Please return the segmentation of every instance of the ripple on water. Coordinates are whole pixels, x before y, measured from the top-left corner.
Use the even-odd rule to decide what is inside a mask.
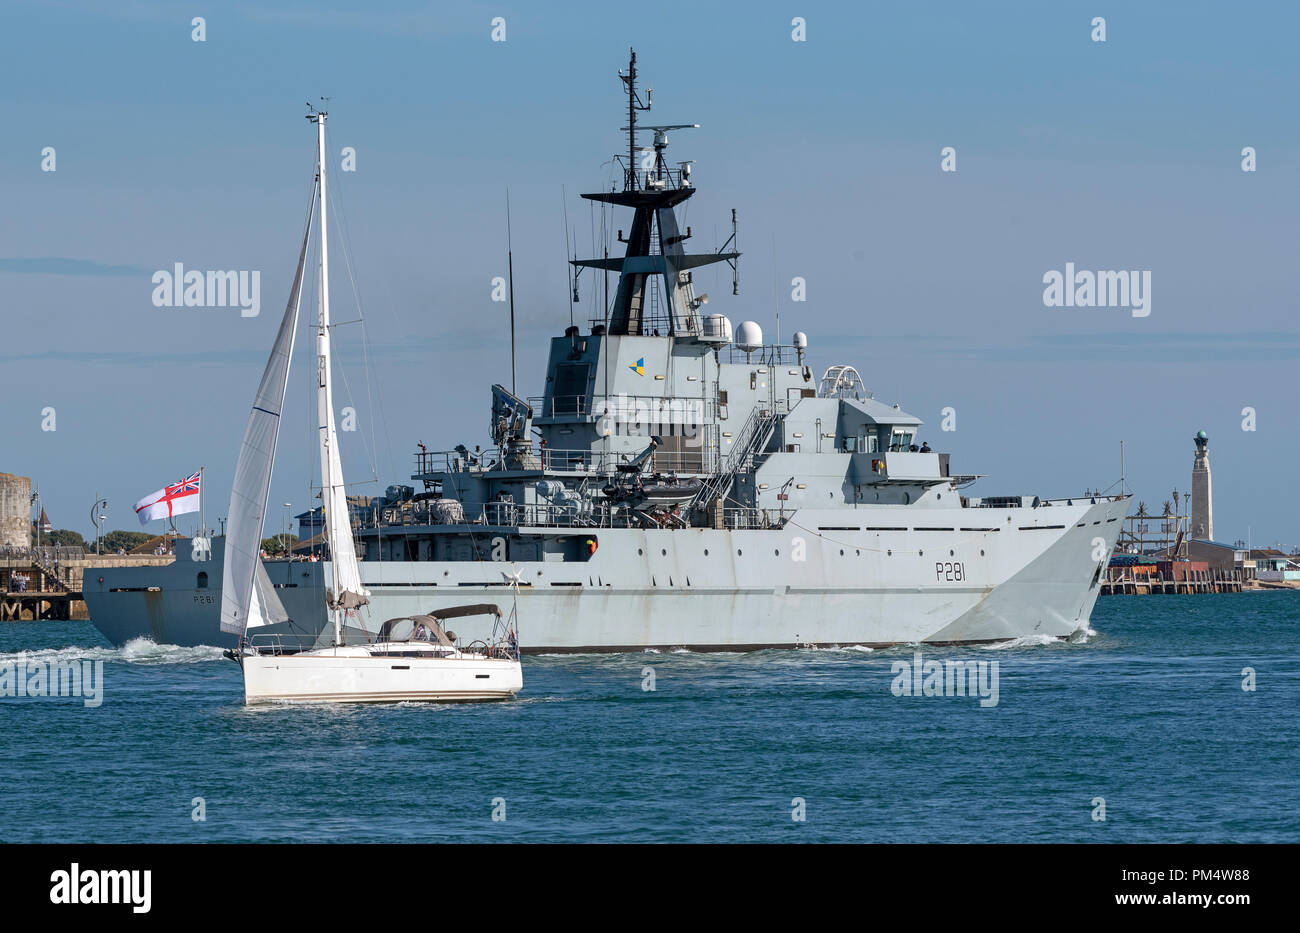
[[[525,691],[512,702],[464,705],[243,706],[239,668],[214,648],[177,648],[141,640],[113,649],[84,623],[0,625],[0,661],[89,659],[106,662],[104,705],[94,710],[69,701],[5,698],[0,763],[8,779],[0,803],[0,841],[447,841],[486,840],[775,841],[1285,841],[1300,837],[1300,663],[1294,651],[1300,593],[1101,599],[1090,627],[1069,640],[1022,639],[992,647],[905,646],[869,651],[862,644],[735,653],[661,651],[524,657]],[[920,649],[926,658],[998,660],[1000,702],[985,710],[974,697],[895,697],[891,667]],[[1114,818],[1102,826],[1089,820],[1089,800],[1103,795]],[[808,823],[792,825],[789,806],[796,796],[807,801]],[[190,821],[190,800],[207,800],[207,823]],[[1256,671],[1258,690],[1242,691],[1244,667]],[[507,821],[490,820],[495,798],[506,801]]]

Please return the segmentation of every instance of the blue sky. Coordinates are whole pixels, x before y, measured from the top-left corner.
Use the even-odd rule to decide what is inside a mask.
[[[741,212],[742,295],[706,278],[712,309],[771,328],[779,298],[782,332],[807,331],[814,367],[854,362],[875,393],[916,413],[959,470],[990,475],[976,490],[1066,495],[1118,479],[1120,439],[1126,441],[1128,481],[1151,506],[1190,486],[1193,432],[1210,432],[1218,538],[1300,542],[1292,466],[1300,457],[1294,402],[1300,335],[1296,322],[1297,127],[1296,7],[1281,4],[787,3],[626,5],[489,3],[18,3],[0,10],[0,65],[8,92],[0,102],[0,300],[0,470],[33,476],[55,524],[87,531],[94,494],[110,499],[109,527],[136,528],[131,502],[205,464],[211,516],[223,514],[238,441],[290,281],[314,154],[303,102],[329,96],[331,147],[357,149],[357,172],[335,174],[373,359],[369,394],[355,332],[340,331],[339,350],[360,417],[356,439],[345,435],[347,471],[362,493],[407,480],[415,444],[485,443],[490,382],[509,380],[506,309],[489,301],[491,277],[505,273],[504,189],[512,198],[522,391],[540,393],[546,339],[568,324],[562,206],[585,253],[592,243],[590,208],[576,194],[604,186],[622,122],[617,71],[635,44],[644,81],[656,89],[652,121],[701,123],[672,137],[671,157],[694,159],[698,192],[686,214],[702,250],[722,241],[732,206]],[[263,314],[153,308],[151,274],[178,261],[190,268],[261,270]],[[1043,307],[1041,276],[1070,262],[1079,268],[1151,270],[1152,314]],[[313,460],[307,387],[294,385],[271,502],[306,508]],[[356,317],[350,282],[334,246],[336,320]],[[957,408],[957,432],[939,434],[942,407]],[[957,148],[957,173],[939,172],[942,147]],[[807,279],[807,302],[790,302],[791,277]],[[1090,41],[1092,17],[1107,17],[1107,42]],[[207,42],[191,42],[191,17],[206,17]],[[1258,171],[1241,172],[1242,147],[1257,149]],[[492,17],[506,17],[506,42],[490,41]],[[807,42],[790,41],[793,17],[807,20]],[[57,151],[57,172],[40,171],[45,146]],[[1257,431],[1241,431],[1243,407],[1257,410]],[[56,408],[57,431],[41,431],[43,408]]]

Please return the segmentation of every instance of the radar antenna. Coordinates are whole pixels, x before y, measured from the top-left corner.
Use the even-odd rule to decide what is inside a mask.
[[[718,249],[717,253],[724,258],[733,271],[733,296],[739,296],[739,271],[738,266],[740,254],[738,250],[738,222],[737,211],[734,207],[731,212],[732,216],[732,233],[728,240]],[[731,251],[727,252],[730,246]]]
[[[634,151],[646,153],[654,151],[654,165],[646,168],[646,187],[664,185],[664,175],[667,168],[664,153],[668,145],[667,132],[685,129],[700,128],[700,124],[671,124],[669,125],[649,125],[644,128],[655,132],[653,147],[638,146]],[[690,169],[687,167],[680,175],[680,181],[685,184],[689,184]],[[621,128],[625,131],[632,131],[632,126]],[[680,164],[689,167],[693,160]]]

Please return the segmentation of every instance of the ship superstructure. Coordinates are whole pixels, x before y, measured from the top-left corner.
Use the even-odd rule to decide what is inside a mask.
[[[921,419],[874,398],[852,366],[838,364],[816,374],[805,334],[794,332],[790,344],[765,343],[760,325],[707,312],[708,295],[697,291],[693,273],[704,266],[727,263],[738,292],[738,223],[732,210],[730,239],[717,250],[692,250],[692,228],[679,226],[676,209],[695,194],[690,162],[668,162],[668,136],[694,124],[646,125],[654,144],[638,148],[638,113],[644,111],[634,53],[622,78],[628,107],[622,185],[582,197],[631,213],[622,256],[573,259],[575,293],[583,276],[618,277],[587,329],[572,325],[551,341],[541,395],[526,397],[491,386],[489,445],[416,453],[411,486],[396,486],[355,520],[362,579],[378,617],[411,616],[462,603],[474,592],[518,583],[520,611],[530,620],[521,647],[535,652],[665,648],[726,649],[827,644],[966,643],[1040,635],[1065,637],[1086,626],[1128,502],[1122,496],[974,498],[962,492],[977,476],[952,472],[949,455],[923,442]],[[329,561],[267,568],[297,586],[328,585]],[[93,620],[119,641],[123,607],[86,589]],[[197,625],[206,644],[217,638],[215,615],[210,625],[190,617],[162,636],[185,644]]]

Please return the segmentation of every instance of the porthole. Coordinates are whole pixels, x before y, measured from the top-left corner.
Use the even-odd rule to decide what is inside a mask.
[[[984,556],[985,553],[983,549],[981,549],[980,552],[980,556]]]
[[[951,555],[949,556],[954,556],[954,551],[950,549],[949,554]]]
[[[855,552],[856,555],[860,557],[861,553],[860,549],[856,549]]]
[[[742,551],[741,549],[737,549],[737,555],[740,556],[744,553]]]
[[[661,549],[661,555],[665,557],[667,553],[666,549]]]
[[[709,556],[709,551],[706,547],[703,552],[705,556]]]
[[[887,556],[892,556],[892,550],[887,550]]]
[[[637,550],[638,555],[641,556],[643,555],[643,549],[639,548]]]
[[[918,553],[919,556],[924,556],[924,552],[923,550],[919,550]]]
[[[839,549],[841,550],[839,552],[840,556],[844,556],[845,553],[843,549]]]

